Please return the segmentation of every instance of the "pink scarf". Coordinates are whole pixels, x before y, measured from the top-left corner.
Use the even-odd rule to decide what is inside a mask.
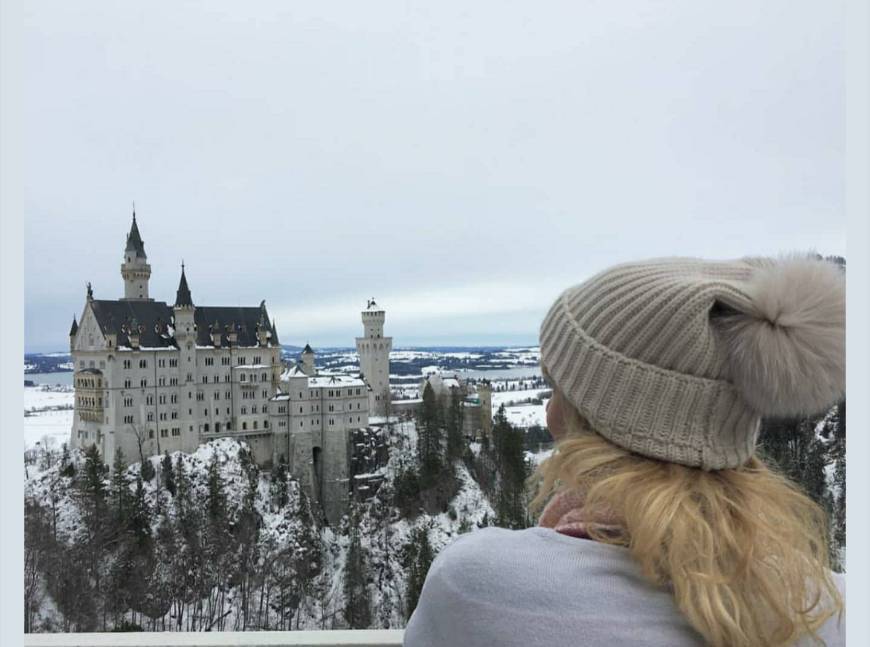
[[[584,496],[578,490],[563,490],[555,494],[544,509],[539,519],[538,525],[542,527],[551,528],[560,533],[577,538],[590,539],[589,530],[593,528],[597,531],[611,532],[619,532],[619,527],[611,516],[607,514],[586,509]]]

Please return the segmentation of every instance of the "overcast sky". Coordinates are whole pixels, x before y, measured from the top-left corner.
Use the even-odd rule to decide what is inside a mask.
[[[29,351],[64,350],[71,317],[82,312],[87,280],[99,299],[124,295],[119,269],[134,200],[152,272],[150,296],[172,303],[183,258],[195,304],[256,305],[264,298],[285,343],[350,346],[361,329],[358,313],[372,295],[387,311],[387,330],[396,345],[533,344],[541,317],[560,290],[615,262],[667,254],[725,258],[798,249],[845,255],[843,10],[839,2],[772,1],[564,2],[292,2],[122,3],[33,0],[26,5],[25,169],[26,189],[25,343]]]

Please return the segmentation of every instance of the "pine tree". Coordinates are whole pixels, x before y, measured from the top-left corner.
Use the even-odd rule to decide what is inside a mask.
[[[64,477],[75,477],[75,467],[71,460],[69,449],[67,444],[63,442],[61,460],[60,464],[61,466],[60,474]]]
[[[434,557],[434,553],[430,542],[427,528],[420,526],[411,532],[408,543],[404,546],[402,559],[406,574],[405,612],[406,620],[410,618],[418,603],[426,577]]]
[[[343,586],[345,602],[344,611],[345,621],[350,629],[364,629],[369,627],[371,623],[371,602],[367,584],[367,558],[361,544],[358,523],[358,517],[354,513],[350,526],[350,533],[349,544],[346,556],[343,581]]]
[[[137,476],[135,493],[130,510],[129,520],[127,526],[128,532],[131,537],[140,548],[144,548],[149,542],[151,538],[151,511],[145,496],[144,484],[141,476]]]
[[[288,504],[289,500],[288,480],[287,482],[288,472],[286,461],[282,460],[273,466],[271,474],[270,487],[270,500],[274,509],[282,509]]]
[[[219,464],[217,456],[217,452],[214,452],[209,463],[207,470],[207,487],[206,508],[209,520],[213,524],[223,525],[225,523],[227,514],[226,505],[226,498],[223,481],[220,475]]]
[[[463,431],[463,399],[462,394],[457,388],[451,389],[449,404],[446,417],[447,445],[447,455],[449,460],[454,460],[462,457],[465,446]]]
[[[156,471],[149,457],[145,457],[141,462],[141,467],[140,472],[141,476],[144,481],[149,482],[155,477]]]
[[[513,427],[507,420],[503,404],[494,417],[493,435],[496,467],[498,472],[498,481],[496,497],[496,510],[499,526],[511,528],[524,528],[528,526],[528,516],[526,512],[526,495],[525,484],[529,471],[525,457],[524,436],[522,430]]]
[[[175,477],[171,458],[167,452],[165,452],[161,464],[161,470],[165,489],[174,497],[176,494],[176,488]]]
[[[441,433],[439,409],[436,396],[431,386],[428,382],[423,391],[422,403],[419,412],[418,442],[417,447],[420,466],[421,487],[425,489],[433,484],[441,468]]]
[[[108,520],[106,503],[107,495],[105,480],[107,469],[95,444],[93,444],[85,451],[85,463],[84,470],[80,477],[80,487],[82,492],[86,524],[91,532],[92,539],[96,540],[106,530],[105,525]]]
[[[129,489],[130,482],[127,472],[127,465],[120,447],[116,449],[112,470],[112,476],[111,487],[114,511],[113,509],[113,515],[118,528],[122,531],[126,526],[129,507],[130,494]]]

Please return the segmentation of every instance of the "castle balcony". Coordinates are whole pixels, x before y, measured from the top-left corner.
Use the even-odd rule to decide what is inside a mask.
[[[24,647],[227,647],[236,645],[246,647],[401,647],[403,639],[403,630],[336,630],[310,631],[297,631],[206,632],[139,632],[117,633],[31,633],[24,635]]]

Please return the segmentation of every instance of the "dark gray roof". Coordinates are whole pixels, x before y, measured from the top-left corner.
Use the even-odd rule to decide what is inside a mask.
[[[69,334],[69,336],[72,336],[76,334],[78,329],[78,325],[75,316],[74,316]]]
[[[182,269],[181,276],[176,298],[175,306],[192,306],[193,304],[191,295],[186,278],[184,270],[184,266],[182,263]]]
[[[177,347],[173,336],[169,334],[168,326],[172,323],[173,310],[164,302],[140,300],[94,300],[90,303],[102,333],[117,335],[117,346],[130,346],[129,336],[133,331],[139,330],[139,345],[143,347]]]
[[[134,211],[131,229],[127,237],[126,247],[125,251],[133,251],[137,257],[146,258],[144,247],[144,243],[139,232]]]
[[[303,354],[309,353],[310,354],[314,354],[314,352],[308,343],[306,343],[306,345],[303,350]]]
[[[253,346],[258,345],[257,332],[260,327],[271,333],[268,341],[274,345],[278,345],[277,333],[272,328],[264,303],[259,307],[220,307],[198,306],[193,313],[197,327],[197,345],[212,345],[211,334],[216,325],[221,332],[221,345],[228,344],[227,334],[235,330],[237,337],[236,344],[240,346]]]
[[[105,334],[117,335],[117,346],[130,346],[129,335],[133,330],[139,330],[139,346],[149,348],[178,347],[170,327],[173,320],[173,309],[165,302],[137,300],[92,300],[91,305],[101,330]],[[195,307],[194,320],[197,328],[196,343],[203,346],[212,345],[211,331],[217,326],[221,333],[221,346],[229,345],[228,333],[236,331],[236,346],[258,346],[257,327],[263,327],[270,333],[269,342],[273,345],[278,345],[277,334],[270,323],[264,304],[259,307]]]

